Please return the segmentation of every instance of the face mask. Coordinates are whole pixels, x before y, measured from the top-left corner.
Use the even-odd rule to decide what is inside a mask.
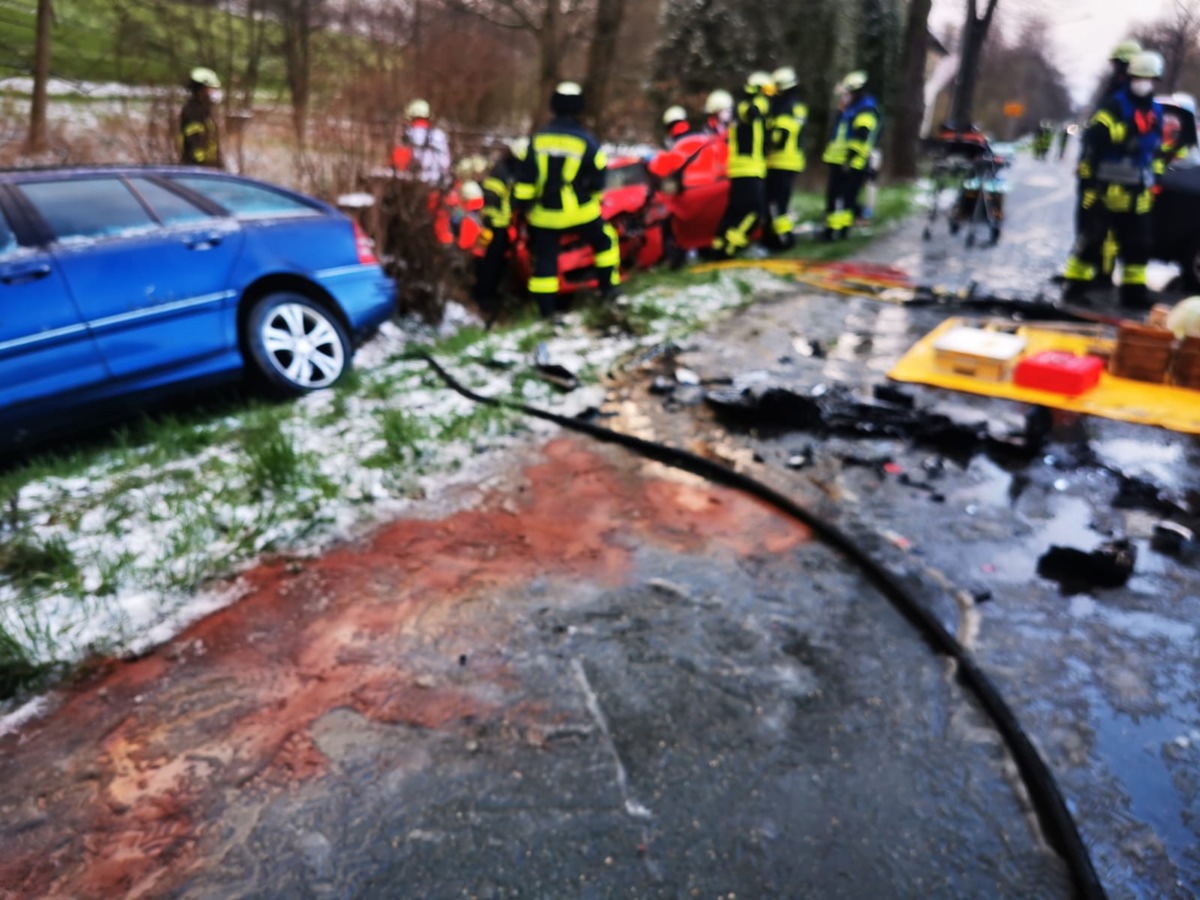
[[[1130,90],[1135,96],[1144,97],[1150,95],[1153,90],[1153,81],[1148,79],[1135,79],[1130,82]]]

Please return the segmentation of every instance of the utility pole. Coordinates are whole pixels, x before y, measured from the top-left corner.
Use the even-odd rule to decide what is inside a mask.
[[[36,20],[36,39],[33,72],[33,84],[29,130],[25,148],[26,153],[37,153],[45,150],[47,144],[46,131],[48,82],[50,65],[52,9],[51,0],[38,0]]]
[[[951,120],[955,127],[962,129],[970,126],[974,95],[982,50],[998,0],[984,0],[986,7],[983,17],[978,16],[977,0],[967,0],[967,13],[962,36],[961,59],[952,109]]]

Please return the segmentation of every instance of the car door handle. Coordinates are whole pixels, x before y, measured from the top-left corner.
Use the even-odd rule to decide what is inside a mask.
[[[211,249],[219,245],[222,239],[222,234],[215,232],[210,232],[192,236],[186,239],[184,243],[187,248],[193,250],[206,250]]]
[[[14,284],[34,281],[48,276],[52,270],[48,263],[36,263],[27,265],[15,265],[0,269],[0,281],[6,284]]]

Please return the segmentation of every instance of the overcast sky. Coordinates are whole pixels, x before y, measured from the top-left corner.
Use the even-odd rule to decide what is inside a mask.
[[[999,0],[997,20],[1014,29],[1029,15],[1038,14],[1049,23],[1051,44],[1055,53],[1054,61],[1064,74],[1075,101],[1081,105],[1085,104],[1108,65],[1107,59],[1112,47],[1137,25],[1157,20],[1174,11],[1176,0]],[[933,0],[931,26],[935,34],[940,34],[947,23],[961,24],[965,17],[966,0]],[[985,0],[978,0],[981,7]]]

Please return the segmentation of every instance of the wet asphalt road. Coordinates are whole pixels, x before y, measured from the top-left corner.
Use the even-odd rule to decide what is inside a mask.
[[[879,553],[898,569],[926,581],[931,601],[1000,685],[1057,776],[1112,897],[1192,897],[1200,893],[1200,676],[1196,624],[1200,610],[1200,558],[1177,559],[1150,549],[1153,526],[1167,516],[1195,526],[1200,504],[1200,438],[1102,419],[1057,415],[1045,447],[1033,455],[993,449],[956,455],[917,440],[845,438],[710,426],[713,443],[753,451],[763,462],[755,470],[794,495],[804,497],[850,527],[878,537]],[[803,394],[845,386],[865,399],[907,348],[954,310],[898,307],[867,300],[784,294],[712,335],[689,343],[676,361],[708,380],[734,376],[741,384],[774,385]],[[864,257],[904,267],[922,281],[957,288],[974,281],[995,293],[1029,295],[1056,290],[1049,280],[1068,251],[1072,196],[1069,162],[1040,164],[1024,157],[1013,169],[1008,220],[999,246],[971,249],[936,226],[933,240],[922,241],[920,220],[873,244]],[[1112,538],[1130,538],[1138,553],[1133,577],[1120,588],[1072,589],[1038,576],[1038,559],[1053,544],[1089,551]],[[1020,445],[1029,406],[903,384],[920,408],[986,427],[989,434]],[[654,417],[659,429],[692,433],[711,413],[676,395]],[[1154,486],[1129,508],[1117,508],[1124,475]],[[1160,265],[1153,277],[1162,286],[1173,272]],[[693,419],[685,428],[669,423],[682,415]],[[812,356],[812,341],[826,355]]]
[[[1062,867],[1044,845],[1000,739],[941,661],[853,568],[798,526],[746,497],[571,437],[499,462],[495,478],[475,493],[317,560],[275,560],[248,574],[249,595],[143,659],[113,665],[70,693],[54,716],[0,741],[0,896],[295,897],[1060,897],[1069,894]],[[1148,549],[1154,511],[1112,508],[1120,471],[1153,479],[1169,496],[1196,507],[1197,440],[1117,422],[1060,420],[1040,453],[947,454],[914,440],[845,438],[722,428],[693,393],[665,399],[646,389],[667,368],[634,373],[611,401],[612,425],[728,460],[838,521],[920,592],[995,678],[1059,779],[1111,897],[1188,897],[1200,892],[1200,697],[1197,693],[1197,569]],[[866,390],[946,312],[786,290],[688,343],[676,360],[706,377],[745,375],[804,392],[820,384]],[[920,240],[920,221],[872,246],[870,257],[956,278],[986,277],[1028,289],[1056,268],[1070,236],[1045,226],[1056,215],[1069,222],[1072,188],[1050,166],[1019,162],[1001,246],[986,250]],[[1125,587],[1066,594],[1036,574],[1037,557],[1053,542],[1089,549],[1108,535],[1130,536],[1140,550],[1134,576]],[[919,404],[1003,434],[1023,431],[1027,409],[1015,404],[906,386]]]

